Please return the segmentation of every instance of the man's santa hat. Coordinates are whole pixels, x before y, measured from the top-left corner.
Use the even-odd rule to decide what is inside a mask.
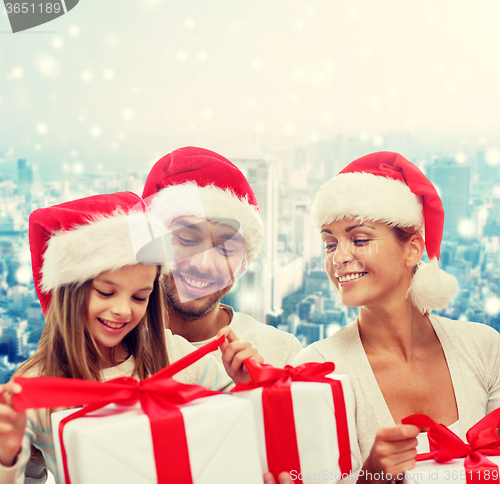
[[[195,147],[185,147],[176,150],[161,158],[153,167],[148,175],[142,197],[150,206],[151,212],[167,226],[178,217],[191,215],[204,219],[232,219],[238,221],[240,231],[245,241],[248,264],[254,260],[261,248],[263,240],[263,225],[255,195],[244,175],[235,165],[221,155],[206,149]],[[231,225],[231,220],[226,222]]]
[[[456,279],[439,268],[438,263],[444,224],[444,210],[439,196],[434,186],[418,168],[399,154],[391,152],[377,152],[362,157],[352,162],[329,181],[322,186],[315,198],[312,208],[312,218],[317,227],[347,218],[382,222],[394,227],[411,228],[425,236],[425,245],[430,264],[420,263],[407,294],[422,313],[446,307],[457,291]]]
[[[128,265],[136,265],[137,240],[133,241],[135,228],[136,235],[147,234],[147,220],[144,215],[142,198],[131,192],[123,192],[107,195],[97,195],[36,210],[29,217],[29,238],[34,284],[45,315],[49,306],[53,290],[66,284],[81,283],[94,278],[102,272],[116,270]]]

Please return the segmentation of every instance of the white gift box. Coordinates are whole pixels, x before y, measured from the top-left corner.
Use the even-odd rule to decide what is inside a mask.
[[[157,483],[157,479],[150,424],[149,420],[138,404],[131,407],[120,407],[112,404],[88,416],[70,421],[64,427],[63,435],[71,484],[148,484]],[[216,395],[196,400],[179,408],[183,416],[193,484],[262,484],[262,472],[257,446],[254,417],[250,403],[229,395]],[[60,483],[65,483],[58,429],[61,420],[77,410],[73,409],[53,413],[52,418],[53,431]]]
[[[342,479],[339,463],[339,447],[335,409],[331,386],[327,383],[307,382],[291,382],[291,390],[294,419],[300,463],[300,477],[298,468],[290,473],[293,480],[301,478],[304,483],[315,483],[326,478],[331,482]],[[341,382],[345,400],[352,467],[353,473],[362,466],[357,437],[354,409],[354,398],[349,376],[335,374],[330,376]],[[234,395],[252,402],[255,413],[261,463],[264,472],[268,471],[268,467],[262,397],[263,387],[247,391],[235,392]],[[277,447],[283,442],[276,442]]]
[[[475,482],[477,482],[478,470],[466,471],[464,464],[465,458],[460,458],[451,460],[446,463],[437,463],[433,460],[429,460],[417,462],[414,468],[406,472],[405,477],[406,484],[440,484],[465,484],[467,480],[466,478],[471,476],[471,471]],[[496,484],[499,480],[500,472],[497,470],[485,475],[485,480]],[[487,454],[486,458],[493,463],[500,467],[500,456],[488,456]]]

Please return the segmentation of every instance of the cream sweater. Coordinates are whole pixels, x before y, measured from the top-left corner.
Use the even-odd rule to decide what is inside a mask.
[[[468,429],[487,414],[500,406],[500,334],[492,328],[483,324],[451,320],[431,315],[430,320],[442,346],[450,373],[457,403],[459,418],[459,435],[463,440]],[[293,360],[294,365],[312,361],[316,362],[333,361],[336,366],[336,372],[346,374],[350,376],[355,397],[355,409],[358,440],[363,461],[367,458],[378,429],[395,424],[377,383],[361,343],[357,322],[346,326],[327,339],[312,344]]]
[[[22,449],[15,464],[11,467],[0,466],[0,484],[24,484],[24,470],[29,457],[31,444],[40,449],[44,456],[47,469],[53,474],[58,483],[58,476],[51,425],[47,419],[45,411],[27,410],[28,423],[22,445]],[[174,376],[177,381],[188,384],[198,384],[213,390],[224,390],[230,388],[233,384],[232,380],[228,377],[223,368],[213,357],[207,355],[194,364]],[[166,329],[167,350],[171,364],[196,349],[183,338],[173,335],[170,331]],[[115,367],[105,369],[101,372],[103,381],[125,376],[132,376],[135,362],[132,356],[125,361]]]
[[[301,344],[293,334],[279,330],[271,326],[259,322],[252,317],[246,314],[236,312],[229,306],[221,304],[220,307],[228,312],[231,318],[230,326],[238,337],[243,340],[249,341],[258,351],[263,358],[265,363],[281,368],[288,364],[301,352],[303,348]],[[217,337],[214,337],[204,341],[190,343],[199,348]],[[212,354],[218,362],[221,362],[221,353],[219,349],[210,354]]]

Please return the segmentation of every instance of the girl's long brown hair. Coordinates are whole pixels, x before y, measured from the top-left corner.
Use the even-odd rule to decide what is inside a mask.
[[[94,380],[100,381],[99,354],[98,348],[88,329],[87,314],[92,279],[82,284],[70,284],[54,290],[49,308],[47,312],[45,326],[35,354],[18,369],[17,375],[23,375],[35,369],[37,376],[60,377]],[[142,380],[168,365],[168,359],[164,329],[164,311],[158,271],[145,314],[137,326],[122,341],[129,353],[134,357],[135,363],[134,374]]]

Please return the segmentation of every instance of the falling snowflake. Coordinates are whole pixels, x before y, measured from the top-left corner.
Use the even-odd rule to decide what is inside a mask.
[[[377,135],[372,138],[372,144],[376,147],[381,147],[384,145],[385,141],[384,137],[380,135]]]
[[[492,193],[494,197],[499,198],[500,198],[500,184],[496,184],[493,188]]]
[[[186,17],[186,18],[184,21],[184,26],[189,29],[191,29],[195,27],[196,25],[196,20],[192,17]]]
[[[262,70],[264,66],[262,61],[259,59],[255,59],[252,63],[252,69],[258,72]]]
[[[177,61],[184,63],[185,62],[188,60],[188,53],[184,50],[180,50],[176,52],[176,57]]]
[[[91,136],[96,137],[96,138],[101,136],[102,132],[102,128],[100,126],[96,125],[95,125],[91,127],[90,132]]]
[[[64,44],[64,41],[62,37],[57,36],[52,39],[51,44],[53,48],[58,49],[62,48]]]
[[[78,25],[74,24],[68,28],[68,33],[71,37],[75,37],[79,36],[80,32],[80,28]]]
[[[41,151],[42,149],[42,145],[40,143],[36,143],[38,144],[35,144],[35,150],[37,151]]]
[[[491,148],[487,150],[485,157],[486,162],[491,166],[496,166],[500,164],[500,150],[496,148]]]
[[[135,115],[134,111],[130,108],[124,108],[122,111],[122,116],[125,120],[129,121],[133,119]]]
[[[35,129],[36,129],[36,132],[40,135],[45,135],[48,131],[48,125],[42,122],[40,123],[38,123]]]
[[[44,76],[48,78],[55,78],[59,73],[60,69],[58,61],[53,57],[49,55],[44,53],[45,54],[41,54],[36,58],[35,65],[38,71]]]
[[[491,316],[495,316],[500,313],[500,300],[497,296],[493,296],[487,299],[486,298],[484,305],[484,309],[487,314]]]
[[[467,156],[462,152],[458,152],[460,153],[456,153],[454,157],[456,162],[460,164],[464,164],[467,160]]]
[[[8,80],[18,80],[23,78],[24,76],[24,70],[20,67],[14,67],[10,73],[8,77]]]
[[[83,81],[88,82],[92,80],[93,76],[92,72],[89,70],[84,70],[81,75]]]
[[[109,81],[113,80],[115,76],[115,72],[112,69],[108,68],[104,70],[102,75],[104,79]]]
[[[203,62],[207,61],[208,57],[206,52],[204,51],[199,51],[198,54],[198,60],[202,62]]]
[[[16,278],[19,284],[23,285],[27,285],[32,279],[32,274],[31,267],[28,265],[22,265],[16,272]]]
[[[78,162],[76,163],[74,163],[72,169],[73,173],[77,174],[78,175],[82,174],[84,170],[84,166],[82,163]]]
[[[476,225],[472,220],[468,219],[464,219],[459,222],[458,227],[458,232],[461,236],[466,237],[472,237],[475,235],[476,231]]]
[[[74,157],[78,156],[78,152],[76,150],[72,150],[70,153],[70,156]]]

